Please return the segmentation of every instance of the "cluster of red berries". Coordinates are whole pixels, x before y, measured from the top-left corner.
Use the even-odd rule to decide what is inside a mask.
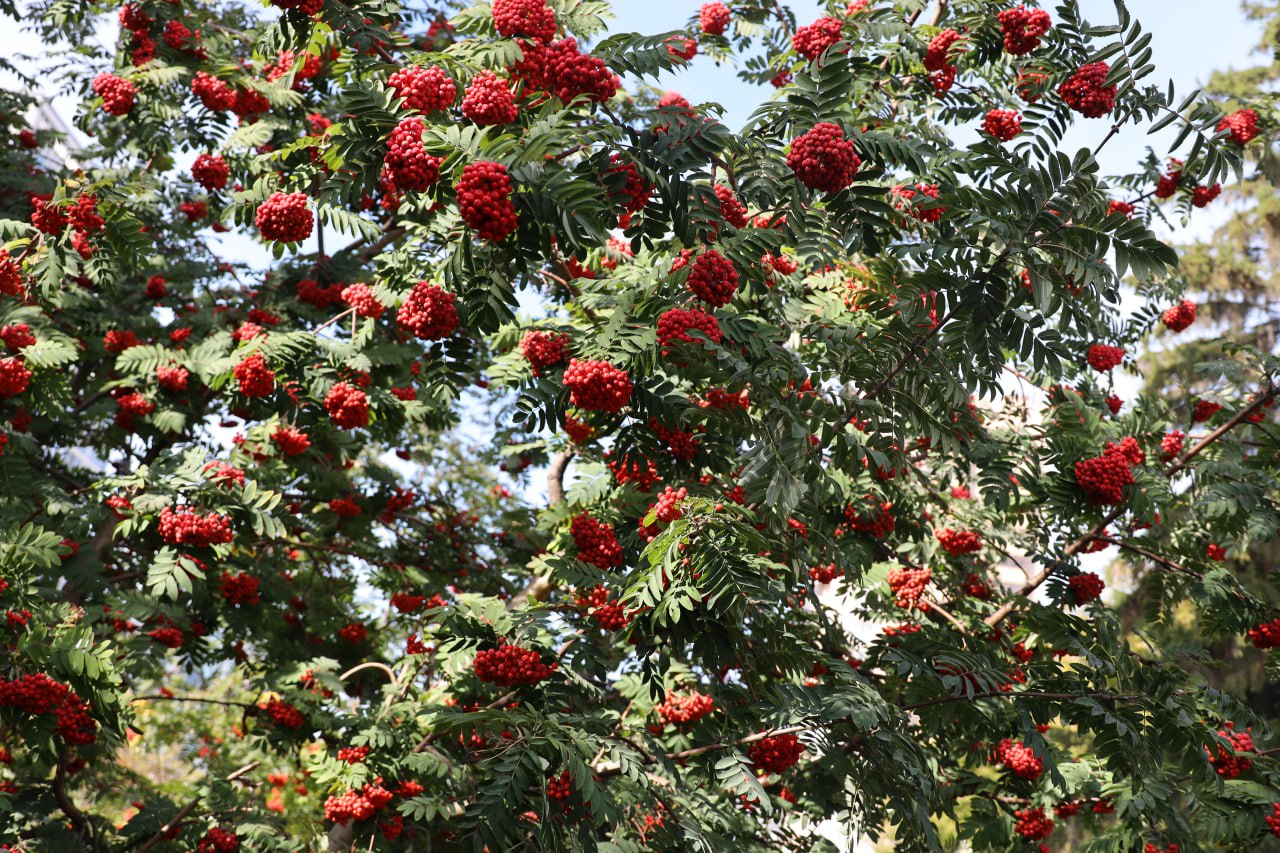
[[[185,636],[181,630],[171,625],[164,625],[147,632],[147,635],[156,642],[168,648],[173,649],[181,648],[185,641]]]
[[[457,86],[444,70],[439,67],[410,66],[399,69],[388,77],[387,86],[402,102],[403,107],[426,114],[445,109],[453,105],[457,96]]]
[[[234,853],[240,849],[240,839],[235,833],[216,827],[212,827],[208,831],[198,843],[197,853]]]
[[[238,383],[239,391],[247,397],[261,397],[270,394],[275,388],[274,372],[268,368],[261,354],[255,352],[236,365],[234,369],[234,375]]]
[[[1161,318],[1166,328],[1176,333],[1183,331],[1195,321],[1197,313],[1197,305],[1193,301],[1184,299],[1179,304],[1164,311]]]
[[[669,524],[683,517],[683,510],[681,503],[688,495],[687,489],[683,487],[677,489],[667,486],[659,496],[653,507],[656,519],[663,523]]]
[[[623,220],[626,220],[629,214],[639,213],[647,205],[652,193],[652,187],[648,185],[634,163],[622,159],[621,155],[615,153],[610,156],[610,165],[606,178],[611,197],[621,202],[624,209]]]
[[[135,418],[144,417],[154,412],[155,404],[137,392],[125,392],[121,389],[117,389],[115,400],[118,408],[115,419],[117,424],[124,429],[131,432],[135,430]]]
[[[343,747],[338,749],[336,756],[338,760],[351,764],[362,763],[367,757],[371,751],[368,746],[361,746],[357,747]]]
[[[748,208],[737,198],[732,189],[718,183],[713,189],[719,202],[719,207],[722,218],[736,228],[745,228],[748,221]]]
[[[786,162],[801,182],[811,189],[827,193],[836,193],[852,184],[861,164],[852,142],[845,138],[843,129],[837,125],[829,122],[821,122],[793,141]]]
[[[584,95],[588,100],[602,102],[614,98],[621,84],[620,78],[609,69],[600,58],[581,53],[576,38],[566,38],[547,44],[522,42],[523,59],[511,70],[533,89],[553,94],[563,102],[568,103]]]
[[[384,312],[385,307],[378,299],[370,287],[364,283],[354,283],[342,289],[341,294],[342,300],[353,308],[358,316],[369,318],[377,318]]]
[[[0,359],[0,398],[19,395],[26,391],[29,386],[32,372],[26,368],[24,360],[19,357],[12,357]]]
[[[1120,504],[1123,500],[1125,487],[1134,483],[1130,462],[1124,453],[1113,449],[1108,449],[1100,456],[1081,460],[1075,463],[1074,472],[1076,480],[1091,504],[1103,506],[1112,506]]]
[[[220,593],[227,602],[234,605],[251,605],[258,604],[260,600],[259,596],[260,578],[246,573],[231,574],[225,571],[220,576]]]
[[[135,95],[135,89],[132,82],[112,74],[103,73],[96,76],[92,82],[92,91],[103,100],[103,109],[108,115],[121,116],[130,112],[134,103]]]
[[[998,14],[997,19],[1001,26],[1005,51],[1017,57],[1031,52],[1040,46],[1040,39],[1050,30],[1051,20],[1048,12],[1041,9],[1030,9],[1024,5],[1002,11]]]
[[[1223,118],[1217,126],[1216,131],[1221,132],[1225,130],[1230,131],[1230,140],[1241,146],[1245,145],[1258,135],[1258,115],[1253,109],[1242,109]]]
[[[604,630],[614,632],[622,630],[626,627],[630,620],[629,614],[621,603],[610,598],[609,590],[602,584],[585,593],[576,594],[576,604],[580,607],[587,609],[591,616]]]
[[[808,571],[810,579],[817,583],[825,584],[833,582],[839,573],[836,564],[829,564],[810,567]]]
[[[303,193],[290,193],[276,192],[258,207],[255,217],[255,224],[264,239],[286,243],[294,243],[306,239],[312,232],[314,220],[313,214],[308,205],[308,197]]]
[[[570,525],[570,532],[581,560],[603,569],[616,568],[622,564],[623,553],[612,526],[584,513],[573,518]]]
[[[67,225],[68,220],[62,209],[52,203],[52,194],[34,194],[30,200],[33,210],[30,218],[32,225],[41,231],[52,236],[60,235]]]
[[[877,502],[869,496],[866,500],[857,504],[849,504],[843,512],[852,530],[880,539],[884,538],[893,532],[896,522],[891,512],[892,502]]]
[[[687,725],[696,722],[714,711],[715,707],[714,699],[709,695],[699,693],[695,691],[684,695],[668,693],[662,702],[654,709],[666,724]]]
[[[748,751],[748,757],[754,766],[770,773],[779,774],[789,769],[798,762],[805,749],[795,734],[786,733],[761,739],[751,744]]]
[[[1273,836],[1280,837],[1280,803],[1274,803],[1272,806],[1272,815],[1266,816],[1265,820],[1268,825]]]
[[[698,309],[673,308],[660,315],[657,326],[658,340],[665,350],[673,342],[695,343],[698,341],[689,333],[693,331],[700,332],[706,338],[718,344],[722,339],[722,334],[716,317]]]
[[[439,181],[442,158],[427,153],[422,137],[425,127],[425,119],[413,116],[402,119],[388,137],[387,148],[383,163],[383,175],[386,185],[395,190],[424,191]]]
[[[496,648],[478,651],[473,663],[474,672],[481,681],[496,684],[502,687],[507,687],[536,684],[548,678],[557,669],[558,663],[544,664],[539,653],[534,650],[504,643]]]
[[[1197,186],[1193,188],[1192,197],[1192,205],[1198,208],[1203,208],[1213,201],[1220,195],[1221,189],[1220,183],[1216,183],[1209,187],[1201,186]]]
[[[934,223],[938,222],[946,211],[946,206],[932,204],[930,200],[936,200],[941,193],[938,184],[917,183],[914,188],[898,185],[891,189],[895,208],[907,213],[919,222]]]
[[[1207,421],[1223,408],[1222,404],[1206,400],[1198,400],[1195,404],[1192,415],[1192,419],[1194,423],[1202,423]]]
[[[191,167],[191,173],[194,180],[204,188],[211,191],[224,189],[227,185],[230,173],[230,167],[220,155],[207,153],[201,153],[194,161]]]
[[[550,42],[555,36],[557,24],[554,12],[544,0],[494,0],[492,7],[492,15],[495,28],[500,35],[508,38],[525,37],[544,42]]]
[[[1036,754],[1032,748],[1024,744],[1005,738],[995,748],[994,754],[995,760],[1011,773],[1020,778],[1034,781],[1038,779],[1043,771],[1044,760]]]
[[[455,332],[459,323],[454,294],[421,280],[416,284],[397,311],[397,323],[419,339],[436,340],[447,338]]]
[[[106,332],[103,339],[104,348],[109,352],[118,354],[140,344],[138,337],[132,330],[119,330],[113,329]]]
[[[511,200],[513,185],[505,165],[490,161],[480,161],[466,165],[456,187],[458,203],[461,217],[481,238],[495,242],[504,239],[517,229],[517,212]]]
[[[185,506],[179,506],[176,511],[171,507],[166,507],[160,512],[158,529],[163,540],[168,543],[185,545],[193,547],[204,547],[232,542],[233,534],[229,518],[218,513],[210,513],[202,515]]]
[[[1100,344],[1095,344],[1089,347],[1087,355],[1087,361],[1090,367],[1099,372],[1108,372],[1123,362],[1125,352],[1123,348]]]
[[[840,19],[824,15],[813,23],[798,28],[792,37],[792,45],[797,54],[811,62],[815,61],[833,45],[841,40],[843,23]]]
[[[1280,617],[1269,622],[1260,624],[1248,630],[1248,637],[1253,646],[1263,650],[1275,648],[1280,648]]]
[[[23,287],[23,282],[21,268],[18,262],[11,256],[7,250],[0,249],[0,294],[12,296],[17,296],[21,294]]]
[[[1022,132],[1022,118],[1019,112],[1015,110],[993,109],[985,116],[982,127],[984,132],[1002,142],[1011,140]]]
[[[17,677],[11,681],[0,680],[0,707],[9,707],[35,717],[52,712],[56,718],[58,734],[69,744],[89,744],[96,741],[96,723],[89,714],[87,704],[69,687],[41,673]]]
[[[541,371],[564,362],[568,354],[570,339],[567,334],[533,330],[529,330],[522,338],[519,344],[519,350],[531,366],[534,376],[541,376]]]
[[[1110,71],[1109,65],[1105,62],[1097,62],[1084,65],[1059,86],[1058,94],[1069,107],[1088,118],[1097,118],[1108,114],[1113,110],[1117,94],[1117,86],[1103,86]]]
[[[489,69],[479,73],[467,88],[461,106],[463,115],[475,124],[482,126],[493,126],[506,124],[516,120],[518,113],[513,94],[506,80]]]
[[[705,34],[717,36],[723,35],[731,19],[730,10],[721,2],[706,2],[700,8],[699,20],[701,31]]]
[[[344,824],[354,820],[359,821],[366,820],[390,803],[394,795],[378,782],[364,784],[360,792],[348,791],[341,795],[328,797],[324,803],[325,819],[337,823]]]
[[[959,531],[949,528],[935,530],[935,536],[943,549],[953,556],[959,556],[980,551],[983,546],[980,535],[974,531]]]
[[[270,717],[274,725],[284,729],[295,730],[300,729],[305,723],[305,717],[296,707],[289,703],[274,698],[258,708]]]
[[[225,112],[233,109],[236,102],[236,92],[226,81],[202,71],[195,73],[191,86],[192,92],[205,108],[213,112]]]
[[[1216,756],[1208,747],[1205,747],[1210,756],[1210,762],[1217,773],[1225,779],[1236,779],[1252,767],[1252,760],[1237,753],[1253,753],[1257,751],[1251,736],[1251,729],[1244,732],[1235,732],[1233,723],[1227,722],[1226,729],[1216,732],[1219,736],[1229,741],[1232,747],[1231,752],[1219,745]]]
[[[582,409],[609,412],[619,411],[630,399],[633,388],[632,382],[626,372],[603,361],[591,360],[581,361],[574,358],[564,372],[563,383],[570,390],[572,404]]]
[[[937,95],[943,95],[952,88],[957,72],[957,67],[952,61],[954,55],[963,52],[963,47],[957,51],[953,46],[962,40],[961,34],[953,29],[947,29],[931,39],[922,62],[929,73],[928,78]]]
[[[687,288],[709,305],[716,307],[724,306],[731,301],[739,283],[739,275],[732,262],[714,249],[708,249],[695,260],[686,282]]]
[[[1131,218],[1136,210],[1136,206],[1131,203],[1119,200],[1110,200],[1108,205],[1107,216],[1119,213],[1123,215],[1127,218]]]
[[[333,423],[341,429],[363,428],[369,424],[369,409],[368,398],[364,391],[345,382],[338,382],[333,386],[325,397],[324,404]]]
[[[1038,807],[1015,811],[1016,820],[1015,831],[1024,839],[1030,841],[1042,840],[1050,835],[1054,827],[1054,821],[1048,817],[1042,807]]]
[[[888,585],[895,598],[896,606],[906,609],[918,609],[925,613],[931,609],[928,602],[920,601],[932,577],[931,570],[927,568],[898,568],[890,571],[887,576]]]
[[[7,324],[0,328],[0,340],[9,352],[15,352],[25,347],[30,346],[36,343],[36,338],[31,332],[29,324],[24,323]]]
[[[1069,590],[1077,604],[1083,605],[1098,599],[1105,588],[1105,583],[1100,576],[1092,572],[1083,572],[1071,577],[1068,581]]]
[[[301,454],[310,448],[310,439],[305,433],[295,427],[286,425],[278,425],[271,434],[271,441],[287,456],[293,456]]]
[[[1226,550],[1220,545],[1213,543],[1209,543],[1206,548],[1206,555],[1209,560],[1223,563],[1226,559]]]
[[[1181,455],[1184,445],[1184,435],[1181,431],[1175,430],[1163,436],[1161,441],[1160,450],[1161,459],[1166,462],[1171,461]]]

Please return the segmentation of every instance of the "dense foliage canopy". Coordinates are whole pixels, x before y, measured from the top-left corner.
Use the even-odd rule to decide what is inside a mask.
[[[1073,1],[1050,9],[995,0],[840,0],[811,22],[776,0],[709,2],[647,35],[609,32],[606,0],[501,0],[402,7],[393,0],[35,1],[20,16],[81,106],[84,146],[29,124],[31,98],[0,90],[0,609],[0,842],[9,850],[823,850],[863,835],[908,850],[1261,850],[1280,836],[1280,773],[1267,716],[1213,676],[1213,662],[1279,676],[1280,616],[1264,555],[1277,534],[1280,450],[1272,408],[1280,383],[1274,336],[1195,337],[1196,293],[1223,255],[1203,250],[1189,270],[1150,225],[1195,216],[1236,176],[1266,205],[1274,118],[1261,85],[1186,94],[1155,83],[1149,35],[1118,0],[1112,20],[1087,23]],[[761,102],[742,129],[656,83],[674,67],[731,63]],[[1114,390],[1154,335],[1193,337],[1195,355],[1126,402]],[[1121,175],[1102,175],[1096,158],[1117,136],[1156,130],[1170,144]],[[1143,567],[1126,602],[1096,572],[1115,553]]]

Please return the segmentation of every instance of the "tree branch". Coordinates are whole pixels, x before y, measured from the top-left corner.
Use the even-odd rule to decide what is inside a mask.
[[[561,451],[552,462],[548,470],[548,493],[549,507],[554,507],[565,501],[564,478],[569,464],[575,455],[575,450],[567,449]],[[542,575],[533,579],[527,586],[508,601],[506,609],[513,610],[524,606],[529,599],[539,600],[545,597],[553,587],[550,575]]]

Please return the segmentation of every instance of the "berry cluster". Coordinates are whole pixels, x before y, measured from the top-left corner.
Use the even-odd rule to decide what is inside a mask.
[[[896,606],[906,609],[918,609],[925,613],[931,609],[928,603],[921,600],[926,587],[931,581],[931,570],[927,568],[898,568],[890,571],[887,576],[888,585],[895,598]]]
[[[1230,140],[1241,146],[1245,145],[1258,135],[1258,115],[1253,109],[1242,109],[1223,118],[1215,129],[1219,132],[1230,130]]]
[[[161,388],[166,391],[175,393],[187,390],[189,379],[189,371],[181,366],[171,365],[161,365],[156,368],[157,381]]]
[[[0,359],[0,398],[16,396],[26,391],[29,386],[32,374],[30,370],[26,368],[24,360],[19,357],[12,357]]]
[[[1106,62],[1097,62],[1084,65],[1059,86],[1058,94],[1069,107],[1088,118],[1096,118],[1109,114],[1114,107],[1117,94],[1117,86],[1103,86],[1110,69]]]
[[[500,241],[514,232],[517,226],[517,212],[511,200],[513,185],[505,165],[490,161],[480,161],[466,165],[456,187],[460,216],[481,238],[495,242]]]
[[[398,324],[419,339],[436,340],[447,338],[455,332],[460,321],[454,304],[455,295],[425,281],[421,281],[416,284],[397,311],[396,317]]]
[[[667,347],[674,341],[689,343],[697,343],[696,339],[689,334],[691,330],[701,332],[704,337],[716,343],[722,341],[722,334],[716,317],[698,309],[673,308],[663,313],[659,318],[657,326],[658,339],[665,355],[668,351]]]
[[[573,518],[570,525],[570,532],[581,560],[603,569],[615,568],[621,565],[623,554],[612,526],[583,513]]]
[[[713,249],[708,249],[695,260],[686,282],[687,288],[710,306],[719,307],[727,304],[731,301],[739,283],[739,275],[732,262]]]
[[[557,24],[554,12],[544,0],[494,0],[492,7],[492,15],[495,28],[500,35],[508,38],[525,37],[544,42],[550,42],[555,36]]]
[[[486,126],[502,125],[515,121],[518,116],[513,94],[506,80],[492,71],[486,70],[479,73],[467,88],[461,106],[463,115],[477,125]]]
[[[935,536],[942,547],[950,555],[957,556],[979,552],[983,547],[980,535],[973,531],[957,531],[950,528],[935,530]]]
[[[1095,344],[1089,347],[1087,355],[1087,361],[1090,367],[1099,372],[1106,372],[1111,370],[1122,363],[1125,355],[1124,348],[1102,344]]]
[[[367,746],[362,746],[358,747],[343,747],[338,749],[336,756],[338,760],[351,764],[362,763],[370,753],[371,749]]]
[[[269,437],[285,456],[295,456],[305,452],[310,446],[310,439],[305,433],[295,427],[286,425],[277,425]]]
[[[713,189],[719,202],[719,207],[722,218],[736,228],[745,228],[748,222],[748,209],[737,197],[731,188],[718,183]]]
[[[953,86],[958,67],[951,61],[954,56],[963,52],[964,48],[955,49],[954,45],[962,40],[961,34],[953,29],[947,29],[935,36],[928,45],[923,61],[924,66],[929,73],[928,78],[937,95],[943,95]]]
[[[1274,803],[1272,806],[1272,815],[1266,816],[1265,820],[1273,836],[1280,837],[1280,803]]]
[[[343,288],[341,284],[331,284],[323,288],[314,279],[303,279],[297,282],[296,289],[298,299],[317,308],[325,308],[341,301],[341,293]]]
[[[390,803],[394,794],[381,786],[380,779],[373,783],[365,784],[360,792],[348,791],[341,795],[328,797],[324,803],[325,819],[336,823],[345,824],[354,820],[359,821],[366,820]]]
[[[937,223],[946,211],[946,206],[931,204],[930,200],[939,198],[940,192],[937,184],[918,183],[914,188],[898,185],[891,189],[895,208],[907,213],[919,222]]]
[[[625,628],[629,622],[630,618],[624,606],[619,602],[611,599],[608,590],[605,586],[601,585],[594,588],[585,594],[579,593],[576,597],[576,604],[588,610],[593,619],[606,631],[619,631]]]
[[[21,294],[23,287],[23,280],[20,264],[5,250],[0,248],[0,294],[12,296],[17,296]]]
[[[52,712],[56,718],[58,734],[69,744],[89,744],[96,741],[96,723],[89,714],[88,706],[72,689],[42,673],[17,677],[11,681],[0,680],[0,707],[12,708],[32,716],[39,716]]]
[[[230,168],[223,158],[216,154],[202,153],[194,161],[191,167],[191,173],[194,181],[206,189],[212,191],[224,189],[227,185],[230,173]]]
[[[233,574],[224,571],[220,578],[220,592],[225,601],[233,605],[251,605],[258,604],[260,600],[259,596],[260,578],[244,573]]]
[[[1023,5],[1002,11],[998,14],[997,19],[1001,26],[1005,51],[1017,57],[1032,52],[1040,46],[1040,39],[1049,31],[1051,24],[1049,13],[1041,9],[1030,9]]]
[[[558,664],[554,662],[549,665],[542,663],[540,654],[536,650],[528,649],[515,645],[503,644],[494,649],[483,650],[477,653],[473,663],[474,672],[481,681],[496,684],[502,687],[507,687],[536,684],[548,678],[556,669]]]
[[[798,28],[792,37],[792,45],[797,54],[811,62],[815,61],[828,49],[842,39],[842,20],[825,15],[813,23]]]
[[[158,529],[162,539],[169,544],[179,544],[194,547],[206,547],[217,544],[224,544],[232,541],[233,535],[229,517],[213,512],[202,515],[185,506],[179,506],[176,511],[170,507],[166,507],[160,512]]]
[[[826,193],[835,193],[851,185],[861,164],[852,142],[844,137],[844,129],[830,122],[821,122],[792,142],[787,158],[787,164],[806,187]]]
[[[538,330],[530,330],[522,337],[518,349],[531,366],[534,377],[541,375],[541,371],[564,362],[568,355],[570,340],[568,334],[547,332]]]
[[[622,81],[599,58],[581,53],[576,38],[566,38],[548,44],[520,42],[524,57],[512,70],[516,76],[523,80],[533,89],[553,94],[567,104],[580,96],[586,96],[589,101],[607,101],[617,94]]]
[[[572,404],[582,409],[617,413],[629,400],[634,386],[626,372],[603,361],[591,360],[583,361],[572,359],[564,372],[563,383],[570,390]]]
[[[891,512],[892,504],[887,502],[881,503],[868,496],[864,501],[849,505],[844,509],[844,514],[851,528],[855,531],[869,535],[877,539],[882,539],[892,533],[896,522]]]
[[[134,103],[135,95],[135,89],[132,82],[112,74],[102,73],[95,77],[92,83],[92,91],[103,100],[103,111],[112,116],[121,116],[130,112]]]
[[[255,352],[236,365],[234,369],[234,375],[238,383],[239,391],[247,397],[260,397],[268,395],[275,389],[274,372],[268,368],[261,354]]]
[[[1216,183],[1209,187],[1201,186],[1197,186],[1193,188],[1192,197],[1192,205],[1198,208],[1204,208],[1219,196],[1221,191],[1221,187],[1220,183]]]
[[[240,849],[240,839],[235,833],[218,827],[214,827],[209,829],[199,842],[197,848],[197,853],[234,853]]]
[[[1195,321],[1197,313],[1197,305],[1193,301],[1184,299],[1179,304],[1164,311],[1161,318],[1166,328],[1176,333],[1184,331]]]
[[[191,86],[192,92],[206,109],[212,112],[225,112],[234,108],[236,101],[236,92],[230,85],[220,78],[212,76],[205,72],[200,71],[195,74]]]
[[[983,123],[983,131],[1001,142],[1008,141],[1019,135],[1022,130],[1022,118],[1019,112],[1015,110],[993,109],[987,113]]]
[[[699,20],[701,31],[705,34],[717,36],[723,35],[731,19],[730,10],[721,2],[706,2],[700,8]]]
[[[1005,738],[997,746],[994,752],[995,760],[1011,773],[1020,778],[1034,781],[1038,779],[1043,771],[1043,759],[1035,754],[1034,750],[1030,746]]]
[[[1280,648],[1280,617],[1269,622],[1260,624],[1248,630],[1248,637],[1253,646],[1262,650]]]
[[[388,77],[387,86],[402,102],[402,107],[426,114],[445,109],[453,105],[457,96],[457,86],[444,70],[439,67],[410,66],[399,69]]]
[[[288,193],[276,192],[258,207],[255,217],[255,224],[264,239],[286,243],[300,242],[311,235],[313,227],[313,215],[308,206],[308,197],[303,193]]]
[[[1123,452],[1111,446],[1100,456],[1081,460],[1075,463],[1074,470],[1076,481],[1084,492],[1087,500],[1093,505],[1112,506],[1120,504],[1123,500],[1125,487],[1134,483],[1130,461]]]
[[[810,579],[817,583],[826,584],[833,582],[839,573],[836,564],[829,564],[810,567],[808,571]]]
[[[1101,577],[1092,572],[1083,572],[1071,577],[1068,581],[1068,588],[1076,603],[1081,605],[1086,604],[1098,599],[1105,588],[1105,584]]]
[[[680,503],[689,495],[687,489],[683,487],[677,489],[667,486],[659,496],[656,502],[652,507],[654,511],[656,519],[662,523],[669,524],[683,517],[683,510]]]
[[[1217,773],[1225,779],[1236,779],[1252,767],[1252,760],[1238,753],[1253,753],[1257,751],[1251,736],[1251,730],[1240,732],[1234,731],[1234,723],[1228,722],[1226,728],[1217,732],[1220,737],[1229,741],[1232,747],[1231,752],[1219,745],[1216,755],[1207,747],[1210,757],[1210,762]]]
[[[1160,447],[1160,455],[1162,460],[1168,462],[1180,456],[1183,450],[1184,444],[1184,435],[1181,431],[1175,430],[1163,436]]]
[[[354,283],[342,289],[341,294],[342,300],[353,308],[358,316],[369,318],[377,318],[384,312],[385,307],[378,299],[370,287],[364,283]]]
[[[796,764],[805,750],[795,734],[786,733],[761,739],[751,744],[748,752],[748,756],[752,764],[765,771],[776,774],[784,772]]]
[[[382,174],[387,186],[395,190],[424,191],[439,181],[442,158],[428,154],[422,139],[426,121],[420,117],[408,117],[401,120],[388,137],[386,153],[384,157]]]
[[[362,428],[369,424],[369,408],[367,395],[361,390],[345,382],[337,382],[326,395],[324,402],[327,411],[335,425],[342,429]]]
[[[714,711],[715,707],[714,699],[709,695],[692,692],[683,696],[669,692],[662,702],[654,709],[666,724],[687,725],[696,722]]]
[[[1048,817],[1042,807],[1038,807],[1015,811],[1016,820],[1015,831],[1024,839],[1028,841],[1042,840],[1050,835],[1054,827],[1054,821]]]
[[[273,698],[259,708],[271,718],[273,724],[278,727],[291,730],[299,730],[305,723],[305,717],[296,707],[289,703]]]

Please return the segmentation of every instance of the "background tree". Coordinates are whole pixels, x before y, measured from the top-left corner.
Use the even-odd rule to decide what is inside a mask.
[[[1086,822],[1097,849],[1261,849],[1280,828],[1276,765],[1250,707],[1208,684],[1177,641],[1134,648],[1080,557],[1122,537],[1130,549],[1232,534],[1243,548],[1274,535],[1277,454],[1269,424],[1278,365],[1265,348],[1235,347],[1203,436],[1174,437],[1181,397],[1146,396],[1125,414],[1112,411],[1105,376],[1129,359],[1183,290],[1175,253],[1148,230],[1152,195],[1203,208],[1270,118],[1264,100],[1233,114],[1150,83],[1149,36],[1119,3],[1114,24],[1086,24],[1073,2],[1048,10],[985,1],[828,4],[826,17],[804,23],[778,2],[709,3],[657,35],[606,34],[602,0],[500,0],[411,11],[383,1],[283,0],[267,11],[234,4],[37,4],[24,15],[85,103],[77,123],[95,141],[74,169],[36,168],[42,140],[7,111],[0,282],[3,521],[0,573],[8,656],[0,673],[3,835],[17,849],[186,850],[408,849],[805,850],[829,847],[814,831],[825,819],[912,848],[1036,849],[1061,821]],[[1218,566],[1157,555],[1174,566],[1153,606],[1170,619],[1193,601],[1202,639],[1272,637],[1273,599]],[[763,102],[741,130],[649,82],[700,55],[736,62]],[[1109,180],[1094,159],[1117,134],[1173,127],[1182,170],[1169,179],[1155,160]],[[1052,390],[1042,410],[1002,392],[1011,371]],[[1076,121],[1095,122],[1094,147],[1063,154],[1063,134]],[[1025,582],[1004,590],[994,571],[1002,561],[1025,566]],[[91,39],[114,16],[121,30],[106,54]],[[1122,277],[1143,297],[1139,311],[1121,310]],[[1206,489],[1243,510],[1205,514]]]

